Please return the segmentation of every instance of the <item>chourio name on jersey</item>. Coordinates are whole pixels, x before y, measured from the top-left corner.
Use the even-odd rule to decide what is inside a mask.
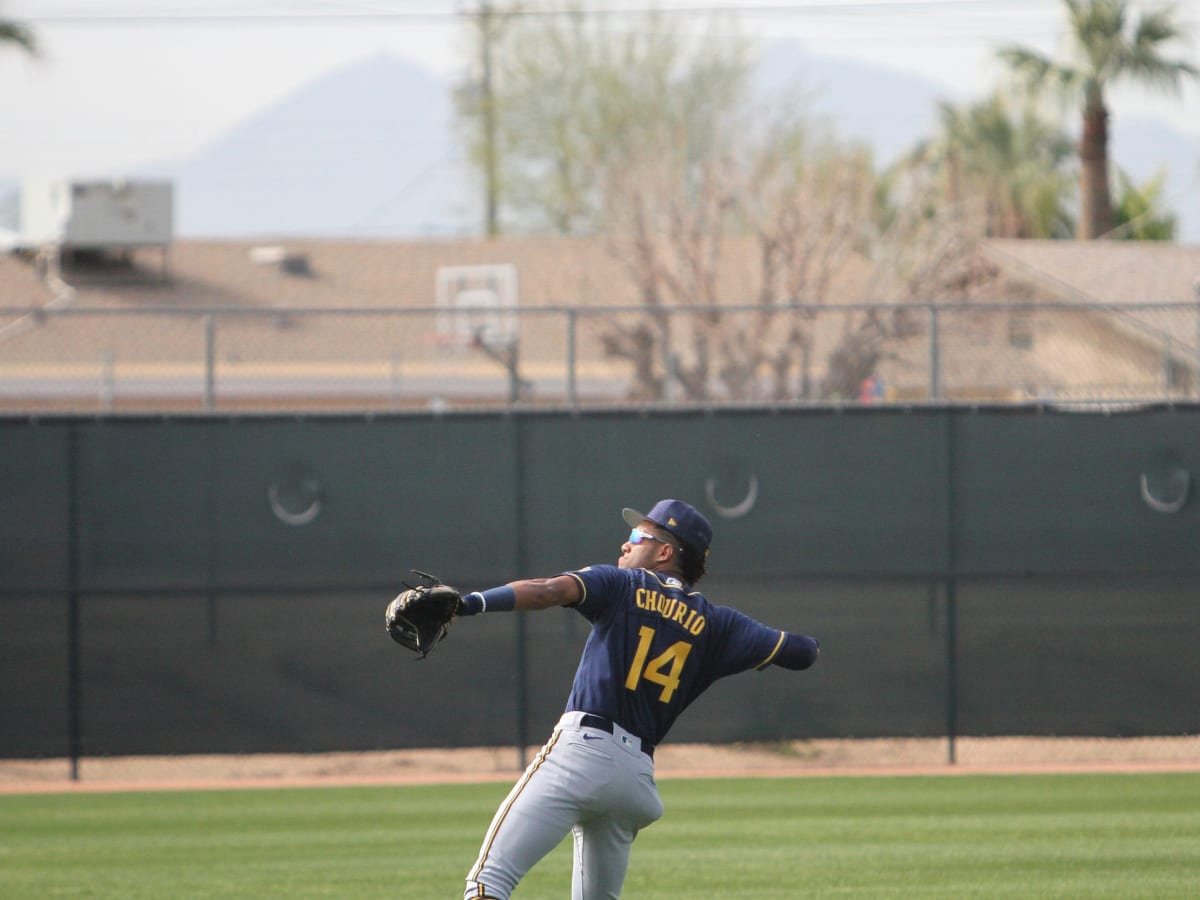
[[[637,588],[635,596],[636,605],[641,609],[657,613],[665,619],[675,622],[693,635],[699,635],[706,626],[706,618],[675,596],[668,595],[656,590],[645,588]]]

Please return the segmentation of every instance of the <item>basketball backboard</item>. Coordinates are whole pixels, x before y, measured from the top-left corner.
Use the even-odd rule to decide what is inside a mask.
[[[518,303],[518,281],[516,265],[510,264],[441,267],[437,270],[436,299],[437,306],[436,337],[450,342],[478,343],[494,349],[511,347],[516,344],[519,332]]]

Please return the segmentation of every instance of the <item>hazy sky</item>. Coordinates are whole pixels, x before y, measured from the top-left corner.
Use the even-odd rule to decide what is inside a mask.
[[[10,48],[0,54],[0,114],[5,136],[0,143],[0,177],[119,175],[131,165],[188,157],[236,123],[302,85],[344,65],[385,52],[443,75],[460,73],[468,56],[468,27],[460,12],[478,7],[480,0],[140,0],[0,0],[0,17],[31,23],[43,45],[41,57],[32,60]],[[658,5],[689,22],[705,19],[703,12],[718,9],[734,12],[744,32],[757,36],[800,39],[814,52],[901,67],[940,82],[956,101],[980,98],[997,79],[994,47],[1014,42],[1053,53],[1065,30],[1060,0],[927,0],[920,2],[849,0],[738,3],[727,0],[664,0]],[[1181,100],[1153,100],[1123,91],[1111,97],[1114,114],[1155,114],[1200,139],[1200,88],[1190,86]],[[1179,51],[1200,67],[1200,0],[1175,4],[1196,35],[1196,43]],[[647,0],[591,0],[589,8],[607,7],[618,18],[621,10],[644,9]]]

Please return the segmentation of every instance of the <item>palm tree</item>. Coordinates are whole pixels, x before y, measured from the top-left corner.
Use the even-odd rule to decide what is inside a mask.
[[[1164,189],[1167,171],[1161,170],[1143,185],[1137,185],[1124,172],[1118,172],[1119,197],[1114,209],[1114,227],[1113,236],[1133,240],[1154,240],[1169,241],[1174,239],[1178,220],[1175,214],[1164,211]]]
[[[994,237],[1019,238],[1049,238],[1069,235],[1072,222],[1066,205],[1071,193],[1068,166],[1072,153],[1070,138],[1056,126],[1037,115],[1029,105],[1018,112],[998,93],[981,102],[965,108],[944,104],[940,106],[941,134],[931,147],[933,160],[943,166],[951,180],[947,190],[955,201],[976,200],[981,201],[986,235]]]
[[[896,215],[896,204],[910,202],[906,195],[911,180],[929,185],[935,205],[947,206],[975,222],[983,236],[1001,238],[1068,238],[1075,228],[1070,209],[1074,193],[1074,154],[1070,136],[1027,104],[1018,108],[999,91],[980,102],[961,107],[945,103],[939,105],[939,128],[933,136],[917,144],[881,177],[878,192],[880,222],[886,225]]]
[[[1058,62],[1029,49],[1012,46],[999,51],[1000,56],[1035,92],[1049,87],[1073,103],[1082,103],[1082,132],[1079,144],[1081,166],[1079,238],[1089,239],[1103,236],[1111,229],[1112,213],[1108,158],[1108,112],[1105,99],[1105,90],[1119,80],[1130,80],[1178,94],[1184,76],[1200,77],[1200,72],[1188,62],[1163,56],[1163,46],[1188,36],[1170,6],[1148,11],[1133,19],[1127,0],[1063,0],[1068,12],[1071,48],[1067,59]]]

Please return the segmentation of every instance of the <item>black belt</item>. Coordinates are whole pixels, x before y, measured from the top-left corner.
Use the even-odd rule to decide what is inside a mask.
[[[580,717],[579,723],[581,727],[589,727],[604,731],[610,734],[614,734],[614,723],[609,719],[593,714],[585,714]],[[651,758],[653,758],[654,752],[654,746],[640,737],[641,751]]]

